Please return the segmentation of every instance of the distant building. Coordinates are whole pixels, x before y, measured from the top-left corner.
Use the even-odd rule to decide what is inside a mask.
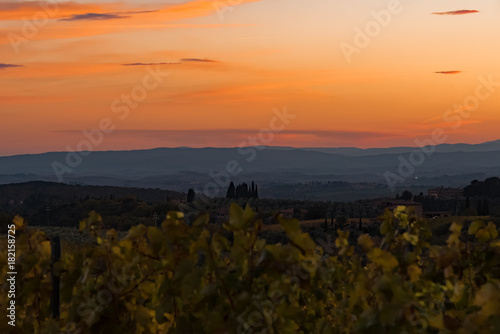
[[[414,209],[414,212],[417,216],[422,217],[423,213],[423,209],[422,204],[414,201],[406,200],[405,200],[384,199],[377,202],[378,205],[390,210],[393,210],[400,206],[410,207]]]
[[[463,189],[453,188],[448,188],[440,187],[438,188],[428,189],[428,196],[440,199],[452,198],[456,198],[463,197]]]
[[[228,222],[229,220],[230,212],[229,208],[225,207],[220,209],[216,212],[215,220],[217,223],[221,223]]]

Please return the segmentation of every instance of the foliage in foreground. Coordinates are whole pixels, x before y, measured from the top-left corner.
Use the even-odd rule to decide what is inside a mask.
[[[262,223],[249,208],[243,209],[233,204],[229,221],[223,227],[233,233],[229,240],[219,233],[210,233],[206,228],[208,216],[201,216],[190,225],[185,224],[181,213],[170,211],[160,228],[141,225],[131,228],[126,238],[119,238],[115,230],[103,231],[101,217],[93,212],[79,226],[94,235],[94,244],[63,251],[62,260],[52,266],[50,262],[50,242],[42,231],[26,228],[26,223],[19,217],[15,218],[16,229],[17,309],[16,328],[8,326],[4,318],[0,325],[0,332],[35,333],[340,333],[500,333],[500,242],[495,224],[476,221],[464,233],[460,224],[452,224],[446,246],[432,246],[426,240],[430,234],[427,222],[416,218],[403,207],[385,214],[381,228],[383,239],[379,246],[367,235],[360,235],[356,245],[349,244],[347,232],[338,231],[333,244],[321,248],[306,234],[301,232],[299,221],[279,219],[289,239],[289,244],[268,245],[258,236]],[[51,271],[61,276],[61,319],[50,319]],[[6,309],[6,250],[0,257],[2,293],[0,308]]]

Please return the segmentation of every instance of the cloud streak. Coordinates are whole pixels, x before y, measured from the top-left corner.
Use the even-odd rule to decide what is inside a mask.
[[[156,63],[144,63],[138,62],[140,63],[126,63],[121,65],[124,66],[147,66],[164,65],[177,65],[182,63],[168,63],[164,62]]]
[[[69,18],[62,19],[59,21],[69,21],[88,20],[106,20],[121,19],[130,18],[130,16],[126,16],[117,14],[109,13],[86,13],[84,14],[76,14],[72,16]]]
[[[53,10],[54,6],[45,1],[9,1],[0,3],[0,20],[22,20],[24,16],[30,18],[36,14],[45,11],[45,8],[49,8],[49,10]],[[68,2],[60,2],[57,7],[58,9],[53,18],[57,19],[61,18],[62,19],[74,16],[75,15],[82,15],[88,13],[111,12],[119,8],[114,4],[101,4]]]
[[[123,19],[132,17],[128,14],[140,14],[158,12],[155,10],[150,11],[131,11],[127,12],[107,13],[93,13],[75,14],[68,18],[61,19],[60,21],[67,21],[90,20],[104,20]]]
[[[116,135],[128,137],[135,137],[152,138],[164,140],[179,139],[184,139],[190,137],[196,137],[202,141],[211,138],[223,136],[234,139],[244,139],[257,133],[258,129],[241,129],[237,128],[227,129],[219,128],[217,129],[165,129],[161,130],[155,129],[125,129],[116,131]],[[293,136],[299,138],[307,137],[334,140],[361,140],[374,139],[397,138],[401,137],[398,133],[384,132],[360,131],[325,130],[285,130],[279,133],[283,136]],[[61,133],[78,133],[78,130],[60,130]]]
[[[7,68],[11,68],[24,67],[23,65],[10,64],[0,63],[0,70],[7,69]]]
[[[434,72],[437,74],[458,74],[462,73],[462,71],[458,71],[454,70],[455,71],[440,71]]]
[[[213,63],[218,62],[218,61],[207,59],[191,58],[184,58],[180,60],[183,62],[198,62]]]
[[[438,12],[434,12],[431,14],[438,15],[464,15],[468,14],[479,13],[479,11],[477,10],[454,10],[456,11]]]
[[[125,63],[121,65],[123,66],[144,66],[165,65],[178,65],[184,63],[218,63],[219,61],[209,59],[193,58],[182,58],[179,62],[171,63],[164,62],[146,63],[141,62],[131,63]]]

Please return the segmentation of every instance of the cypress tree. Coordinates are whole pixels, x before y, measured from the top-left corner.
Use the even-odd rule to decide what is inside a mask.
[[[233,182],[231,182],[227,191],[226,199],[227,198],[235,198],[236,196],[236,190]]]
[[[489,203],[487,199],[485,198],[483,202],[482,209],[482,216],[488,216],[490,214],[489,211]]]
[[[232,181],[228,189],[226,197],[229,198],[258,198],[258,187],[253,180],[251,186],[246,183],[239,184],[235,188],[233,183]],[[234,196],[230,197],[233,193],[234,191]]]
[[[187,203],[192,203],[194,201],[195,197],[195,193],[193,189],[191,187],[188,191],[187,198]]]

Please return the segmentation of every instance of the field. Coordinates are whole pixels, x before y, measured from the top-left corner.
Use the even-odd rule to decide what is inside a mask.
[[[29,228],[22,218],[16,218],[16,317],[14,331],[3,322],[0,330],[19,333],[58,333],[62,331],[84,333],[337,333],[498,333],[500,329],[500,242],[496,225],[479,220],[449,224],[450,219],[433,219],[434,230],[447,228],[446,239],[442,245],[430,243],[432,235],[429,221],[414,216],[403,207],[386,214],[377,226],[379,235],[372,237],[358,230],[354,239],[349,230],[330,231],[331,242],[323,244],[303,231],[321,228],[322,221],[298,222],[277,217],[280,227],[264,226],[251,209],[232,205],[230,221],[222,226],[208,223],[208,215],[201,216],[189,226],[183,222],[182,213],[170,212],[160,227],[137,225],[124,236],[113,230],[103,230],[103,220],[95,212],[80,223],[80,229],[56,228],[47,229]],[[49,236],[62,235],[71,246],[64,248],[60,259],[53,258]],[[267,233],[285,233],[287,243],[271,244],[258,236],[261,230]],[[2,282],[6,282],[6,266],[2,266]],[[7,307],[8,298],[5,293],[0,306]],[[7,258],[2,248],[2,262]],[[6,290],[8,286],[2,283],[0,289]],[[59,298],[53,296],[58,290]]]

